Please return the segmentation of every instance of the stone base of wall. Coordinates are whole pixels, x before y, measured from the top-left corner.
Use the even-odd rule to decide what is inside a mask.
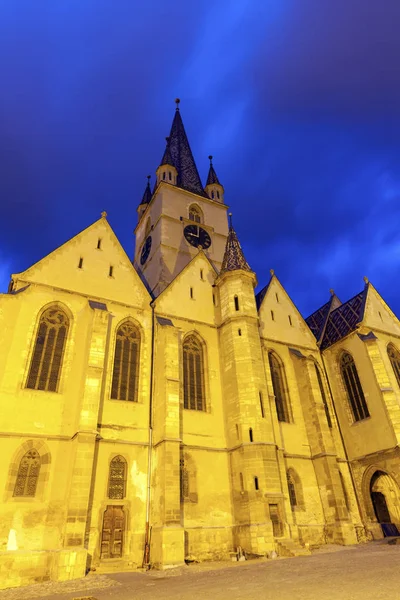
[[[20,551],[0,552],[0,589],[16,587],[48,581],[63,581],[84,577],[86,569],[87,550],[83,549],[74,550],[66,549],[60,550],[38,551]]]
[[[233,529],[233,539],[235,547],[240,546],[247,552],[252,554],[265,555],[275,549],[275,545],[272,524],[271,522],[260,524],[237,525]]]
[[[230,554],[233,550],[232,527],[214,527],[210,528],[206,527],[202,528],[185,529],[185,559],[201,561],[214,560],[222,560],[229,559]]]
[[[178,526],[153,527],[151,535],[150,562],[153,568],[162,569],[183,565],[184,563],[184,531],[182,527]]]

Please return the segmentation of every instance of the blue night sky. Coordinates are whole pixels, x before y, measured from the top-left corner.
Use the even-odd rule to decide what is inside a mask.
[[[181,113],[203,183],[207,174],[208,154],[213,154],[216,171],[225,188],[225,198],[234,213],[234,223],[247,259],[258,276],[260,287],[266,284],[272,267],[304,317],[327,301],[332,287],[343,302],[360,291],[366,274],[394,311],[400,315],[399,278],[400,265],[400,0],[177,0],[173,2],[121,0],[0,0],[0,199],[0,291],[6,291],[10,273],[22,271],[97,219],[106,209],[110,222],[130,257],[134,246],[132,233],[137,221],[136,210],[150,172],[153,176],[160,161],[175,109],[174,98],[181,97]]]

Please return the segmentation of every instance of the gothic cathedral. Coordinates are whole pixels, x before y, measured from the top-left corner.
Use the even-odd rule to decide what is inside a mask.
[[[22,273],[12,275],[8,293],[0,295],[0,413],[1,451],[0,587],[18,586],[36,581],[72,579],[83,576],[88,568],[169,567],[190,560],[227,559],[239,546],[250,555],[267,555],[274,550],[285,557],[309,553],[313,546],[329,543],[353,544],[399,533],[400,523],[400,322],[367,279],[361,293],[343,303],[332,291],[327,303],[304,320],[273,271],[267,285],[255,296],[256,276],[247,262],[228,214],[223,189],[211,160],[205,188],[199,176],[177,104],[172,127],[153,187],[149,181],[139,206],[133,262],[126,254],[103,213],[100,219]]]

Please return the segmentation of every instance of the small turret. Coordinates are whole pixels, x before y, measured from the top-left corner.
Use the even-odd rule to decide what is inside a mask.
[[[157,181],[157,185],[163,181],[172,185],[176,185],[178,172],[174,165],[173,159],[171,154],[170,143],[170,137],[167,137],[166,140],[167,144],[160,165],[156,171]]]
[[[224,202],[224,188],[220,183],[212,162],[212,155],[209,156],[210,164],[209,171],[206,185],[205,190],[207,194],[210,199],[215,200],[222,203]]]
[[[138,218],[139,220],[146,209],[152,198],[152,194],[150,186],[150,181],[151,177],[149,174],[147,177],[147,184],[141,201],[138,207]]]

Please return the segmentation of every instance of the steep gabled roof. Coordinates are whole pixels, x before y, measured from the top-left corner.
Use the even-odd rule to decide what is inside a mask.
[[[364,315],[365,304],[368,291],[368,283],[362,292],[358,294],[331,312],[330,313],[326,323],[325,329],[320,347],[323,350],[329,347],[356,329],[357,325],[362,322]]]
[[[167,145],[162,159],[161,164],[172,164],[177,170],[177,186],[191,192],[204,197],[208,197],[203,188],[184,127],[177,100],[177,106],[174,117],[169,137],[167,139]]]
[[[330,313],[342,304],[338,297],[332,292],[330,300],[317,310],[308,317],[305,320],[307,324],[318,341],[320,341],[324,333],[326,324]]]

